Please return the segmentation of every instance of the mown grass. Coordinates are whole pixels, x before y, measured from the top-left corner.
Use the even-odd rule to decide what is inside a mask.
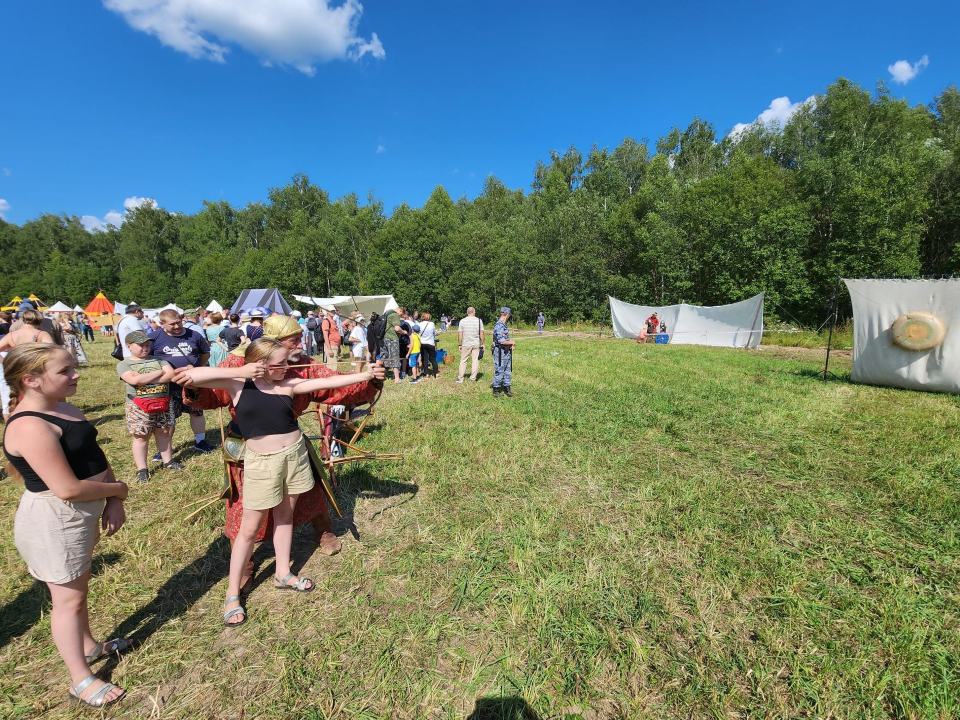
[[[220,535],[222,508],[214,505],[186,524],[187,504],[220,488],[218,461],[182,450],[186,472],[160,472],[130,494],[128,526],[98,546],[98,574],[91,584],[91,616],[98,635],[133,634],[139,649],[105,669],[131,693],[111,714],[117,717],[478,718],[482,717],[603,718],[723,717],[950,718],[960,716],[958,431],[960,407],[956,397],[851,385],[848,354],[831,363],[840,381],[818,382],[823,355],[800,349],[733,350],[649,345],[580,336],[522,339],[517,346],[513,401],[491,397],[489,359],[481,383],[456,385],[451,365],[437,382],[387,387],[365,447],[404,452],[403,461],[368,465],[341,477],[344,553],[331,559],[317,554],[308,530],[297,533],[295,553],[320,587],[306,596],[273,592],[269,546],[257,550],[263,582],[248,599],[251,620],[240,630],[224,630],[220,623],[228,550]],[[81,717],[82,711],[65,703],[66,675],[50,639],[47,593],[32,582],[12,544],[12,521],[21,489],[7,481],[0,486],[0,717]],[[121,416],[121,391],[104,343],[97,343],[77,401],[99,425],[105,447],[121,478],[134,472]],[[183,423],[176,444],[186,449],[189,430]]]

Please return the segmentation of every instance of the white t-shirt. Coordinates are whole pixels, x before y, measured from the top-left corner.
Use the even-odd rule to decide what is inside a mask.
[[[138,331],[143,331],[141,324],[134,314],[126,314],[119,322],[116,327],[116,336],[119,340],[123,350],[123,355],[124,359],[131,357],[131,354],[125,343],[125,339],[127,334]]]
[[[483,329],[483,324],[481,320],[475,316],[468,316],[461,320],[458,327],[458,332],[462,332],[462,341],[461,345],[464,347],[472,347],[480,345],[480,333]]]
[[[435,325],[432,321],[420,322],[420,327],[421,345],[436,345]]]
[[[351,353],[355,358],[362,359],[366,356],[367,346],[367,329],[357,324],[351,332],[349,338],[352,342],[351,347]],[[361,341],[358,343],[352,343],[357,340]]]

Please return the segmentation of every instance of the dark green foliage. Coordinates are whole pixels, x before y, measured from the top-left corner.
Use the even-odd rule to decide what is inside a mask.
[[[175,300],[191,306],[215,298],[227,304],[245,287],[277,286],[287,295],[306,293],[316,295],[393,293],[401,304],[420,309],[461,314],[472,304],[487,318],[501,304],[511,305],[518,320],[531,321],[541,309],[553,320],[604,320],[608,295],[644,304],[724,304],[766,291],[768,316],[820,324],[837,277],[952,273],[960,270],[960,91],[950,86],[926,108],[893,99],[882,83],[874,94],[842,78],[780,128],[756,125],[719,141],[712,124],[698,118],[658,139],[652,154],[647,142],[627,138],[613,150],[595,147],[586,156],[574,147],[536,163],[530,193],[510,189],[491,175],[477,199],[456,201],[439,185],[421,209],[400,205],[389,218],[372,195],[363,206],[353,193],[335,201],[300,173],[286,186],[269,190],[269,201],[235,209],[226,202],[208,202],[193,216],[145,206],[133,210],[121,227],[89,234],[76,218],[44,215],[19,227],[0,220],[0,255],[4,259],[0,299],[36,292],[41,298],[83,304],[100,288],[112,298],[155,305]]]

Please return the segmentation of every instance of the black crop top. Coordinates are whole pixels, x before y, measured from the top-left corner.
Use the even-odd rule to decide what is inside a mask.
[[[257,388],[254,381],[247,379],[239,400],[234,407],[236,419],[243,437],[247,439],[259,436],[285,434],[300,428],[294,415],[292,399],[287,396],[273,393],[266,393]]]
[[[69,420],[45,413],[30,411],[23,411],[12,416],[8,423],[25,416],[34,416],[61,428],[60,445],[71,469],[77,479],[84,480],[104,472],[109,466],[107,459],[97,442],[98,430],[87,420]],[[34,493],[49,490],[47,486],[24,458],[10,455],[6,450],[4,442],[3,450],[6,457],[23,478],[26,489]]]

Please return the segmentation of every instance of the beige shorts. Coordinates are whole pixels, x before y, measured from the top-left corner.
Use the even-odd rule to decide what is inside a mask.
[[[285,495],[297,495],[310,491],[314,486],[314,478],[304,437],[298,442],[281,450],[265,453],[254,452],[247,444],[244,460],[243,507],[253,510],[264,510],[271,509],[279,505]]]
[[[42,582],[57,584],[64,584],[78,578],[90,569],[94,547],[99,539],[100,520],[105,504],[104,500],[69,502],[61,500],[50,491],[37,493],[25,491],[21,499],[15,518],[14,538],[15,544],[31,575]]]

